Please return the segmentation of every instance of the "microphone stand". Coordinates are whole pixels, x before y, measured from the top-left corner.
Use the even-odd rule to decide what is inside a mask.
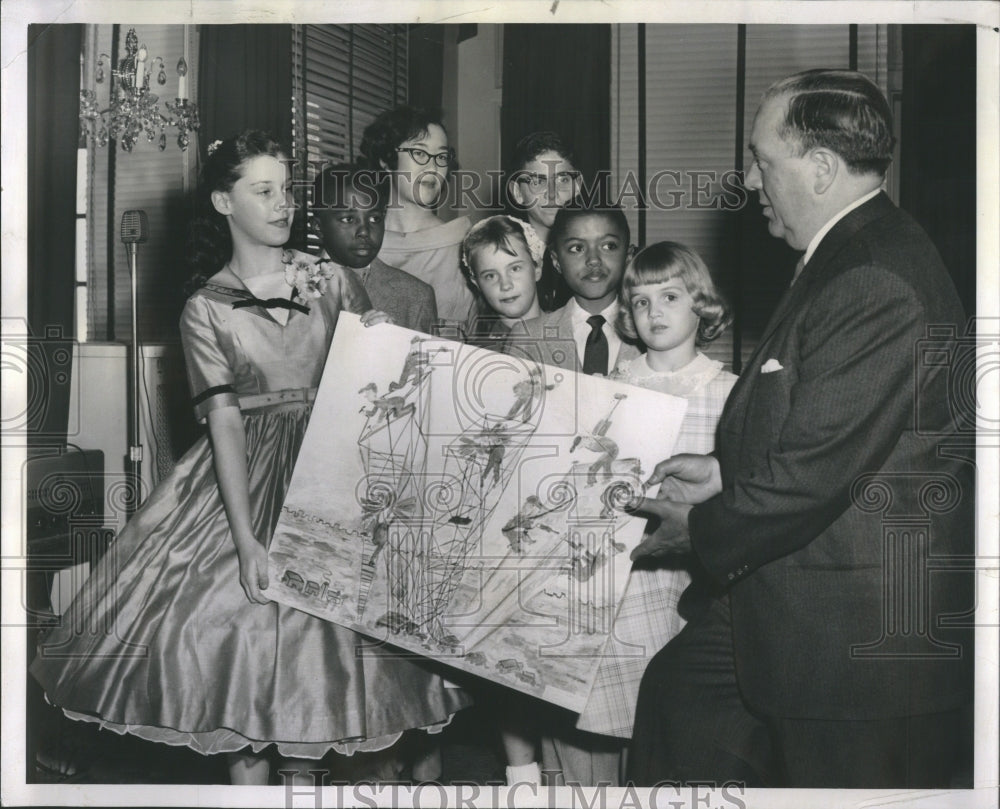
[[[134,496],[130,501],[129,518],[141,505],[142,493],[141,467],[143,451],[140,433],[140,350],[138,337],[137,304],[137,244],[133,242],[127,245],[128,259],[131,282],[131,405],[129,436],[129,451],[130,471],[135,489]]]

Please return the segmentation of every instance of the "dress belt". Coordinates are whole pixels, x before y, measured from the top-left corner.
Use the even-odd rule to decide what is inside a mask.
[[[295,389],[285,389],[259,394],[243,394],[238,397],[240,410],[246,410],[275,405],[298,403],[310,403],[315,400],[317,389],[304,387]]]

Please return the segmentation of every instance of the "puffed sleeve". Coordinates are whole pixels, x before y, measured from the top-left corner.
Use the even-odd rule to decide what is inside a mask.
[[[238,400],[234,385],[234,375],[229,362],[220,345],[211,316],[211,302],[202,295],[196,295],[188,300],[181,317],[180,331],[190,389],[196,418],[203,424],[209,411],[228,406],[238,407]]]

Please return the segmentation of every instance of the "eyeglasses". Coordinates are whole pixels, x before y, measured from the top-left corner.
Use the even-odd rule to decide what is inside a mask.
[[[443,152],[432,155],[423,149],[412,147],[398,147],[395,152],[406,152],[416,164],[423,166],[428,164],[432,158],[435,165],[442,168],[446,168],[454,161],[455,155],[455,150],[450,147]]]
[[[552,182],[558,187],[566,188],[575,183],[580,178],[580,172],[576,171],[562,171],[550,176],[536,173],[524,172],[518,175],[516,180],[519,184],[526,185],[536,191],[545,188]]]

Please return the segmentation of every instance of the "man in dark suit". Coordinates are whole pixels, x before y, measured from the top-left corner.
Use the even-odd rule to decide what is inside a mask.
[[[921,342],[959,336],[964,318],[953,284],[926,233],[879,190],[893,150],[891,112],[877,86],[855,71],[818,70],[794,75],[769,88],[758,111],[749,143],[754,156],[745,184],[758,192],[770,233],[804,253],[794,279],[728,400],[720,425],[718,456],[679,456],[658,465],[652,481],[663,482],[659,496],[643,505],[660,523],[632,556],[691,552],[718,589],[709,606],[652,660],[642,681],[629,774],[641,786],[663,781],[734,780],[757,786],[842,787],[949,787],[957,753],[968,736],[961,719],[972,698],[972,630],[962,627],[962,613],[972,608],[971,572],[928,570],[928,559],[959,568],[973,555],[971,466],[954,447],[957,430],[949,403],[947,350],[933,362],[921,362]]]
[[[437,317],[434,289],[430,285],[404,271],[386,264],[377,257],[383,241],[385,229],[385,212],[389,197],[388,176],[348,164],[327,166],[314,180],[312,192],[313,228],[322,241],[326,256],[358,276],[374,307],[386,313],[399,326],[431,334]]]

